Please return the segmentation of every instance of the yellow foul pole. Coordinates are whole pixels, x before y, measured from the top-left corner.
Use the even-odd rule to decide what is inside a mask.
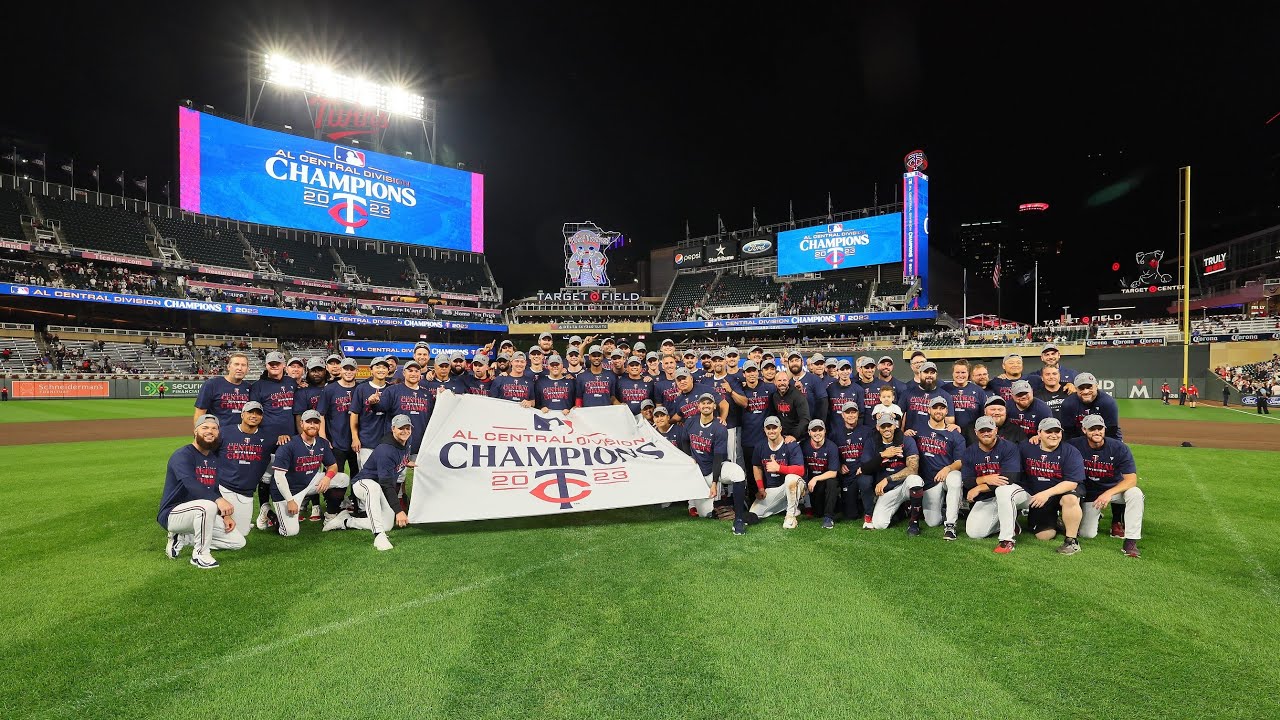
[[[1191,260],[1190,249],[1190,197],[1191,167],[1187,166],[1179,169],[1179,211],[1179,247],[1182,258],[1182,266],[1181,321],[1183,341],[1183,361],[1182,384],[1185,388],[1189,384],[1189,350],[1191,343],[1189,302],[1190,304],[1190,264]]]

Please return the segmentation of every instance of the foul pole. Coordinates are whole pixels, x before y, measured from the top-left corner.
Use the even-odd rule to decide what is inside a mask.
[[[1190,287],[1190,203],[1191,166],[1179,168],[1179,248],[1182,259],[1181,323],[1183,340],[1183,363],[1182,382],[1183,386],[1189,386],[1189,351],[1191,340],[1189,313]]]

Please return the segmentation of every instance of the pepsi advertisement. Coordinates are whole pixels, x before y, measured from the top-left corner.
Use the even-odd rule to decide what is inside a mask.
[[[902,261],[902,212],[781,232],[777,234],[778,274],[782,276],[806,273],[817,273],[856,267],[898,262]]]
[[[180,207],[185,211],[264,224],[355,237],[481,253],[483,249],[483,175],[256,128],[183,107],[179,109]]]

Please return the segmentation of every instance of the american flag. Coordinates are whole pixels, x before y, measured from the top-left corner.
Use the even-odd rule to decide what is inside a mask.
[[[996,264],[995,264],[992,277],[994,286],[996,289],[1000,289],[1001,269],[1001,259],[998,257]]]

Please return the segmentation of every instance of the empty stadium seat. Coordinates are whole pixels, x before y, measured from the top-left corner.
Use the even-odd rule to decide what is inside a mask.
[[[39,196],[33,196],[45,218],[60,220],[63,240],[74,247],[148,257],[152,256],[144,237],[150,233],[142,215],[125,210]]]
[[[370,284],[381,286],[399,288],[414,287],[411,270],[403,255],[382,255],[370,250],[364,251],[347,248],[338,248],[337,252],[346,265],[355,265],[361,278]]]
[[[177,219],[155,217],[153,221],[161,236],[175,240],[180,255],[187,261],[224,267],[246,269],[253,269],[246,261],[244,257],[245,248],[233,230],[202,224],[187,222]]]
[[[677,275],[673,284],[658,322],[671,322],[687,320],[690,312],[695,306],[706,295],[708,288],[717,276],[714,271],[693,273],[681,273]]]
[[[318,247],[309,243],[301,242],[283,237],[247,232],[242,233],[250,245],[267,255],[276,269],[284,274],[326,281],[335,281],[333,270],[334,261],[326,248]]]
[[[0,189],[0,237],[23,241],[24,237],[21,221],[21,216],[30,214],[21,194],[15,190],[5,189]]]

